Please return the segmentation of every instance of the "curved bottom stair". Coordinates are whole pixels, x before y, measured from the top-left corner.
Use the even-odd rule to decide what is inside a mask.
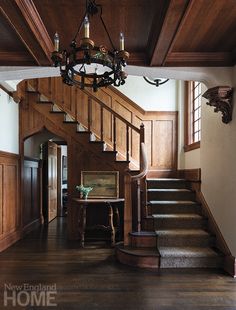
[[[159,261],[160,255],[158,251],[157,251],[156,247],[126,247],[122,244],[124,243],[120,243],[116,245],[116,256],[119,262],[131,266],[145,268],[153,268],[157,269],[159,268],[160,260]]]

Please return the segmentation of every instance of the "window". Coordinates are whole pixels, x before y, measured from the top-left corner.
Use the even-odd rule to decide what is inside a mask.
[[[186,104],[185,108],[186,110],[185,117],[186,115],[185,126],[185,151],[189,151],[200,147],[201,133],[201,83],[199,82],[194,81],[190,81],[186,83]]]

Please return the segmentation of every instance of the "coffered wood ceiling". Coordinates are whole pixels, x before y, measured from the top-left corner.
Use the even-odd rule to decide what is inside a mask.
[[[125,35],[125,48],[131,53],[129,64],[147,66],[233,66],[236,61],[236,0],[97,0],[96,3],[103,5],[103,17],[115,46],[119,47],[119,32],[123,31]],[[51,53],[53,49],[53,39],[55,31],[59,32],[61,48],[63,49],[68,47],[77,29],[85,10],[85,0],[0,0],[0,66],[36,66],[34,65],[45,66],[51,65]],[[91,21],[90,35],[97,45],[104,44],[109,48],[111,48],[104,30],[99,20],[99,16],[94,16]]]

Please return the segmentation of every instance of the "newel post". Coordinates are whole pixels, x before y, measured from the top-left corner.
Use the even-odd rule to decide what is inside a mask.
[[[126,173],[124,179],[124,196],[125,200],[124,207],[124,245],[126,246],[130,244],[130,242],[129,233],[132,232],[132,189],[132,182],[131,175],[128,173]]]

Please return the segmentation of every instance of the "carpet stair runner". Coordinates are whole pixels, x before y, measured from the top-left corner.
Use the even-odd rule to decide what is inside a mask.
[[[149,215],[145,220],[144,225],[148,231],[135,232],[130,234],[131,242],[131,246],[127,248],[121,245],[117,245],[117,256],[120,261],[127,264],[140,267],[159,268],[218,268],[222,267],[223,261],[223,255],[214,247],[216,238],[207,231],[207,219],[201,214],[201,205],[196,201],[195,192],[189,189],[189,184],[186,180],[180,179],[162,179],[147,179],[147,193],[149,208],[150,208]]]

